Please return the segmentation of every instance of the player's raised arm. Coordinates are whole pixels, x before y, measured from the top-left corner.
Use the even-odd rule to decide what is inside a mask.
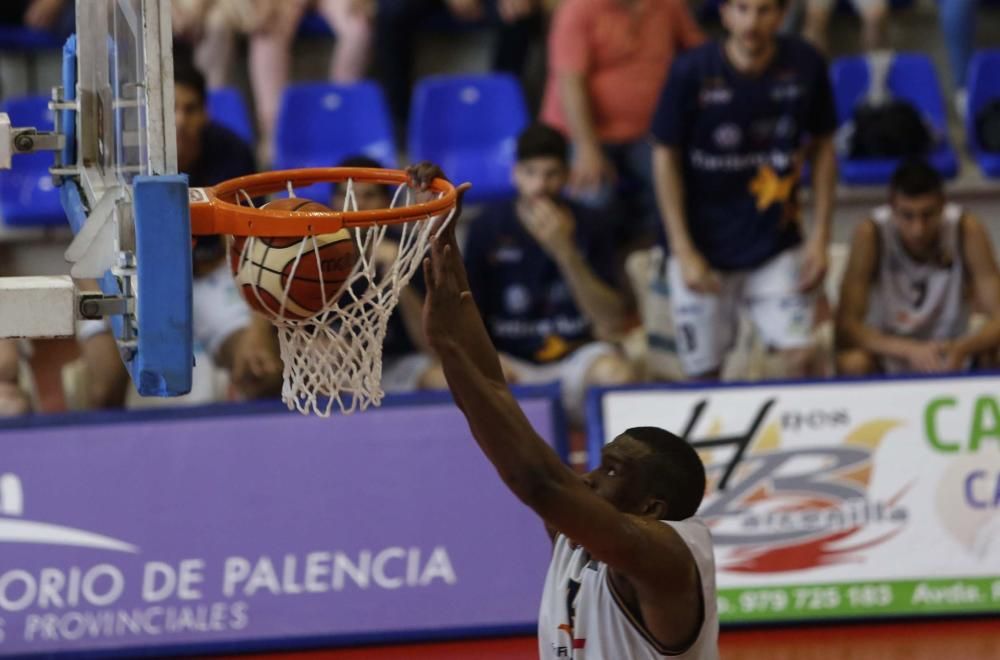
[[[464,267],[451,231],[432,241],[431,255],[424,263],[427,292],[424,311],[425,334],[441,361],[448,384],[468,421],[474,437],[507,486],[523,502],[539,514],[547,524],[588,549],[592,556],[633,581],[638,591],[650,594],[650,602],[657,602],[650,614],[657,620],[671,621],[658,629],[681,630],[673,641],[681,640],[699,620],[700,609],[692,606],[689,595],[697,600],[699,577],[691,552],[677,533],[658,519],[667,517],[669,504],[661,499],[648,498],[633,515],[624,512],[595,492],[593,485],[572,472],[534,431],[502,377],[492,366],[499,361],[465,281]],[[669,604],[657,598],[654,594],[669,595]],[[666,633],[661,640],[670,642],[672,633]]]

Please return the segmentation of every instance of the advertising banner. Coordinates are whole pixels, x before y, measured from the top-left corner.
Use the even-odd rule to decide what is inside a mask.
[[[235,649],[265,640],[329,639],[335,641],[533,628],[551,544],[536,516],[509,493],[473,440],[462,416],[449,399],[434,403],[389,407],[326,420],[271,410],[195,417],[173,411],[145,420],[122,414],[107,423],[6,429],[0,438],[0,655],[224,644]],[[525,413],[544,438],[554,441],[557,392],[547,390],[520,398]]]
[[[631,426],[660,425],[686,438],[698,448],[709,474],[708,492],[699,512],[712,529],[717,559],[720,614],[723,622],[777,622],[789,620],[935,614],[1000,612],[1000,380],[996,377],[958,378],[696,388],[669,388],[607,391],[591,399],[593,417],[601,418],[591,438],[591,456],[598,456],[600,446]]]

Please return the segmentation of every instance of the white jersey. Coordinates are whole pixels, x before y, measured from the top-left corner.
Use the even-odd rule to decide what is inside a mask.
[[[960,205],[947,204],[943,212],[943,224],[939,257],[931,261],[921,262],[913,259],[905,249],[892,223],[890,206],[876,208],[873,218],[879,237],[878,267],[868,303],[868,324],[887,334],[923,340],[949,340],[967,333],[970,316],[970,307],[965,288],[965,272],[961,239],[961,220],[964,214]]]
[[[218,267],[206,275],[194,279],[192,290],[193,322],[193,337],[196,351],[200,350],[215,358],[226,341],[233,333],[246,327],[251,323],[252,315],[250,308],[244,301],[230,272],[228,263],[222,262]],[[77,323],[76,334],[78,341],[84,341],[96,335],[110,331],[109,321],[105,320],[84,320]]]
[[[710,533],[707,527],[700,519],[690,518],[681,522],[662,521],[674,528],[691,550],[700,574],[705,611],[702,626],[695,641],[689,649],[678,655],[660,647],[644,627],[625,610],[611,584],[607,565],[592,559],[583,547],[573,548],[565,536],[559,534],[555,544],[542,598],[538,631],[540,660],[567,658],[574,660],[654,660],[667,656],[684,660],[718,660],[718,623],[714,558]]]

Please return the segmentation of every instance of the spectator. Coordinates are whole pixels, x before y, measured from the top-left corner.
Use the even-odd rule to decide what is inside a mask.
[[[282,370],[275,333],[269,321],[252,313],[239,294],[226,263],[226,248],[221,236],[198,237],[193,252],[194,283],[193,296],[195,342],[203,347],[218,365],[229,371],[233,385],[244,399],[276,395],[282,385]],[[206,186],[256,171],[248,145],[237,136],[226,129],[209,121],[207,116],[205,80],[191,63],[179,57],[175,62],[175,115],[179,171],[188,174],[191,186]],[[88,407],[118,407],[124,405],[128,380],[114,341],[104,322],[83,322],[78,333],[88,386]]]
[[[442,374],[434,359],[425,351],[421,321],[423,293],[417,290],[420,286],[420,269],[409,285],[401,290],[398,305],[390,317],[382,349],[382,388],[388,392],[404,392],[425,389],[438,389],[446,387]],[[361,211],[387,209],[392,203],[392,191],[384,185],[356,181],[352,187],[357,210]],[[377,247],[374,257],[378,270],[384,272],[395,264],[398,254],[398,242],[392,239],[398,235],[398,231],[390,227],[386,235]],[[380,163],[366,156],[355,156],[343,160],[338,167],[382,168]],[[344,183],[336,185],[331,208],[353,210],[353,206],[345,205],[347,187]]]
[[[335,33],[336,41],[330,64],[329,80],[340,83],[354,82],[364,77],[369,63],[375,0],[256,0],[252,3],[236,0],[174,0],[175,33],[198,44],[197,62],[208,74],[211,88],[225,84],[232,57],[234,32],[249,34],[249,71],[257,117],[260,147],[267,161],[282,93],[288,81],[292,43],[299,25],[306,11],[313,9],[319,12]]]
[[[573,156],[569,187],[578,200],[594,200],[598,206],[607,205],[619,181],[623,189],[621,215],[629,225],[622,228],[626,244],[656,237],[659,222],[653,190],[648,137],[649,125],[675,53],[701,44],[705,38],[682,0],[658,0],[650,3],[631,0],[564,0],[556,11],[549,39],[549,73],[541,119],[571,137]]]
[[[735,339],[738,309],[744,307],[765,344],[779,356],[787,376],[808,376],[815,357],[810,335],[814,313],[814,291],[825,277],[836,169],[832,135],[836,126],[833,99],[825,61],[813,47],[794,37],[777,37],[782,18],[783,0],[725,0],[720,12],[728,37],[677,57],[653,121],[655,172],[658,202],[665,221],[672,257],[666,262],[680,361],[689,378],[717,379],[724,355]],[[813,231],[803,246],[798,190],[803,162],[811,156],[814,207]]]
[[[413,80],[414,47],[417,27],[426,16],[444,6],[453,18],[464,23],[488,22],[497,29],[497,39],[493,57],[493,69],[520,76],[524,70],[532,40],[542,31],[542,17],[539,0],[377,0],[376,25],[376,65],[385,86],[391,111],[398,126],[405,129]]]
[[[17,340],[7,339],[0,339],[0,418],[18,416],[26,414],[31,411],[31,403],[29,398],[20,385],[20,373],[21,359]]]
[[[851,0],[860,17],[862,24],[862,46],[865,51],[874,51],[888,48],[887,32],[889,13],[888,0]],[[838,0],[801,0],[804,6],[803,36],[824,53],[829,52],[828,36],[830,20]]]
[[[955,103],[958,114],[964,118],[967,110],[967,75],[975,40],[975,10],[979,0],[939,0],[938,2],[942,29],[952,75],[952,80],[955,87]]]
[[[1000,346],[1000,277],[988,232],[974,216],[947,200],[939,173],[921,160],[901,163],[891,180],[888,205],[880,207],[855,232],[841,290],[837,321],[837,364],[840,374],[858,376],[876,373],[937,373],[995,366]],[[978,331],[969,331],[970,310],[973,300],[989,318]]]
[[[623,331],[628,313],[623,296],[610,285],[614,269],[613,252],[601,224],[601,217],[559,197],[568,179],[568,146],[564,136],[548,126],[535,124],[519,136],[514,177],[517,199],[488,208],[471,223],[465,254],[471,290],[510,381],[521,384],[561,380],[566,408],[579,419],[587,386],[622,384],[632,380],[632,369],[614,345],[597,339],[612,339]]]

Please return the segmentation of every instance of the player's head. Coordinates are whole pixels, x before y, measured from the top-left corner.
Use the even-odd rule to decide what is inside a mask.
[[[665,520],[683,520],[694,515],[703,498],[706,482],[704,466],[696,452],[687,442],[672,433],[656,427],[635,427],[627,430],[602,449],[601,465],[584,476],[584,480],[597,494],[623,512]]]
[[[174,97],[178,163],[182,170],[190,166],[200,153],[202,134],[209,121],[206,104],[206,85],[205,78],[190,59],[185,57],[176,57],[174,64],[174,78],[175,86]]]
[[[523,131],[517,140],[516,162],[513,174],[513,180],[519,196],[529,198],[547,197],[552,198],[558,197],[568,180],[568,170],[569,146],[564,136],[553,128],[536,122]]]
[[[725,0],[720,8],[722,22],[733,43],[748,55],[755,56],[765,52],[776,37],[782,25],[787,0]]]
[[[891,179],[889,191],[893,222],[904,248],[913,256],[919,259],[931,258],[939,248],[945,198],[943,181],[939,173],[923,160],[908,160],[898,166]]]
[[[353,187],[354,197],[359,211],[378,210],[389,208],[392,200],[389,188],[380,184],[355,181]],[[368,156],[358,155],[346,158],[336,166],[340,167],[383,168],[382,164]],[[347,191],[347,184],[345,182],[336,184],[331,202],[331,207],[336,210],[343,210]]]

